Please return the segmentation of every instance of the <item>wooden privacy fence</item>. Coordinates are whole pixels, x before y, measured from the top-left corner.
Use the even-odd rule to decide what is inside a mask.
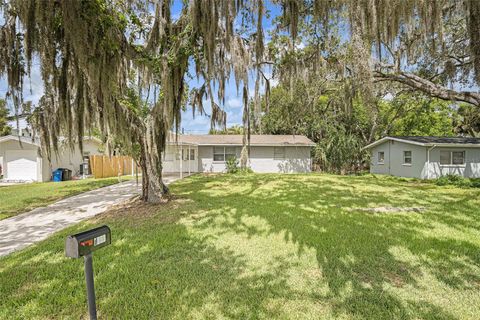
[[[135,173],[136,165],[132,158],[127,156],[111,156],[95,155],[90,157],[90,170],[92,175],[96,178],[100,178],[113,177],[121,175],[130,175]],[[137,172],[140,172],[140,168],[137,168]]]

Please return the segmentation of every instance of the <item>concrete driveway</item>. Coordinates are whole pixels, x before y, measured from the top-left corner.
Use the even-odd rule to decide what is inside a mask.
[[[76,223],[104,212],[114,205],[120,204],[141,193],[141,183],[137,186],[135,181],[130,181],[94,190],[64,199],[46,207],[40,208],[6,219],[0,221],[0,257],[21,249],[46,238],[56,232]],[[169,175],[164,178],[164,182],[168,184],[179,179],[179,176]]]

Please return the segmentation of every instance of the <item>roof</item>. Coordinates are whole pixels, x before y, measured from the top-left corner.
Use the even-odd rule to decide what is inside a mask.
[[[480,147],[480,138],[466,137],[449,137],[427,136],[387,136],[370,144],[362,149],[368,149],[383,143],[387,141],[397,141],[405,143],[423,146],[451,146],[474,147]]]
[[[40,146],[40,143],[38,139],[32,139],[32,137],[15,136],[11,135],[7,135],[7,136],[0,137],[0,143],[7,141],[12,141],[10,140],[17,141],[21,141],[21,143],[23,143],[35,145]]]
[[[301,135],[251,135],[250,144],[252,146],[313,146],[316,144],[306,137]],[[243,135],[179,135],[178,139],[178,143],[198,145],[243,145]],[[172,141],[170,142],[174,143],[176,142]]]
[[[25,143],[40,146],[40,140],[37,138],[28,137],[11,135],[7,135],[7,136],[0,137],[0,143],[4,142],[5,141],[19,141],[19,140],[23,143]],[[86,136],[82,139],[85,141],[93,141],[99,143],[103,142],[101,140],[95,137],[91,136]],[[60,137],[60,142],[64,141],[65,139],[64,137]]]

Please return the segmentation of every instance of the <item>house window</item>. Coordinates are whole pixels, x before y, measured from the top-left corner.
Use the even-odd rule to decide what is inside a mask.
[[[234,147],[225,147],[225,159],[227,160],[231,158],[236,158],[236,148]]]
[[[465,164],[465,152],[463,151],[452,152],[452,164],[457,165],[461,165]]]
[[[449,151],[440,151],[440,164],[443,165],[450,165],[451,163],[451,152]]]
[[[214,147],[213,150],[213,160],[216,161],[225,161],[225,158],[224,147]]]
[[[195,160],[195,149],[191,149],[187,148],[188,149],[182,149],[182,159],[186,161],[189,160]]]
[[[274,160],[281,160],[285,159],[285,147],[274,147]]]
[[[235,158],[236,156],[236,148],[234,147],[214,147],[213,152],[213,160],[216,161],[223,161],[227,160],[231,158]]]
[[[380,164],[384,164],[385,157],[385,153],[383,152],[378,152],[378,156],[377,163]]]
[[[412,152],[410,151],[404,151],[403,154],[404,162],[402,163],[407,164],[412,164]]]
[[[465,164],[465,151],[440,151],[440,164],[443,165],[461,165]]]

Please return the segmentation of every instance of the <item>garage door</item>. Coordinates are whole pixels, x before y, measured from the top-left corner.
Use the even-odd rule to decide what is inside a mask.
[[[37,154],[36,150],[6,150],[7,174],[7,180],[37,181]]]

